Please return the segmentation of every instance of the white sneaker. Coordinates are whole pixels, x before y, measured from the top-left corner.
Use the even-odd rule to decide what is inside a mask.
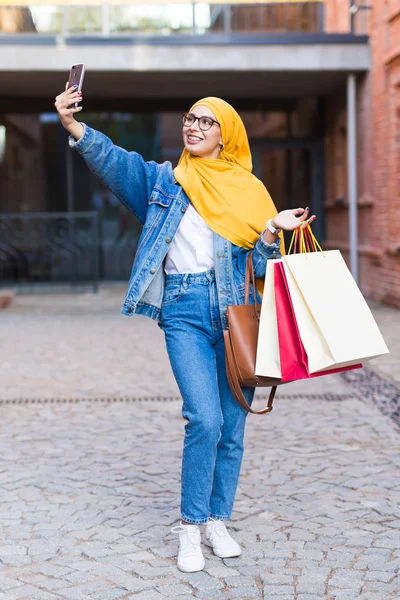
[[[241,554],[241,549],[239,545],[229,534],[223,521],[217,520],[210,518],[203,531],[202,540],[204,544],[212,548],[214,554],[220,558],[230,558],[238,556]]]
[[[171,531],[179,534],[179,550],[177,562],[177,566],[181,571],[190,573],[200,571],[204,568],[205,562],[201,548],[201,540],[200,529],[198,525],[186,524],[182,524],[171,528]]]

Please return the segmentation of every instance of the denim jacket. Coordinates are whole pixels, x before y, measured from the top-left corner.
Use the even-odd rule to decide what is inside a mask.
[[[190,201],[179,183],[175,179],[171,162],[158,163],[151,161],[147,162],[137,152],[129,152],[113,144],[108,137],[96,130],[84,125],[84,131],[79,141],[70,136],[69,145],[80,153],[89,167],[102,183],[113,192],[128,209],[134,213],[143,226],[134,261],[127,292],[121,313],[130,316],[137,314],[148,316],[160,324],[161,308],[164,290],[164,260],[181,220],[189,205]],[[215,273],[222,325],[226,328],[226,309],[230,304],[244,304],[244,284],[246,260],[249,250],[237,246],[213,232],[215,267]],[[256,278],[265,277],[267,259],[280,257],[280,242],[271,244],[265,243],[262,234],[254,246],[253,261]]]

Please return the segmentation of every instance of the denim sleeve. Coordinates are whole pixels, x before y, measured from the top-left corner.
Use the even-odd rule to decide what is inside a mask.
[[[149,198],[156,182],[159,165],[153,161],[147,162],[137,152],[129,152],[117,146],[105,135],[98,131],[93,129],[82,123],[84,129],[81,137],[77,140],[70,135],[69,146],[79,152],[91,170],[102,183],[113,192],[126,207],[134,213],[141,223],[145,221]]]
[[[253,263],[255,275],[256,278],[264,278],[266,273],[266,264],[268,259],[272,259],[281,258],[280,245],[280,237],[277,242],[270,244],[263,239],[264,232],[263,232],[256,243],[253,249]],[[251,250],[240,248],[238,259],[238,265],[240,270],[244,275],[246,268],[246,262],[248,254]]]

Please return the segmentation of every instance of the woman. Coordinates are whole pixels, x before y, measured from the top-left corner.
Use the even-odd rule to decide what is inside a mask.
[[[58,96],[55,103],[62,124],[71,133],[70,146],[78,151],[98,178],[137,216],[143,227],[122,312],[127,315],[140,314],[153,318],[164,330],[170,362],[183,399],[182,415],[186,420],[181,479],[181,524],[174,528],[180,539],[178,566],[182,571],[192,572],[204,569],[201,540],[218,556],[224,558],[241,555],[241,547],[228,533],[224,521],[230,518],[238,481],[243,451],[243,441],[246,413],[235,400],[229,387],[225,370],[223,330],[227,326],[225,312],[229,304],[243,304],[245,266],[248,253],[252,251],[256,278],[265,277],[266,260],[280,256],[280,230],[291,231],[316,218],[308,216],[308,209],[285,210],[278,214],[265,187],[252,173],[251,155],[245,128],[237,112],[226,102],[218,98],[205,98],[195,104],[183,117],[183,150],[178,166],[173,170],[170,163],[145,162],[141,155],[118,148],[103,134],[75,121],[74,116],[82,108],[67,108],[82,101],[82,94],[71,87]],[[255,390],[247,388],[244,392],[250,404]]]

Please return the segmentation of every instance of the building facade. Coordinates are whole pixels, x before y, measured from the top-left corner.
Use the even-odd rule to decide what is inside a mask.
[[[372,10],[368,11],[367,31],[369,38],[371,57],[371,69],[357,81],[357,135],[358,243],[360,282],[362,290],[368,298],[400,308],[400,5],[398,0],[372,0]],[[349,251],[347,175],[347,155],[346,92],[342,89],[326,98],[325,135],[326,194],[325,201],[326,233],[325,245],[330,248],[338,248],[348,257]],[[346,0],[331,0],[327,12],[327,29],[332,31],[345,30],[346,24],[343,18],[348,7]]]
[[[128,273],[132,249],[131,237],[139,232],[125,214],[117,214],[112,201],[74,155],[67,152],[65,132],[50,118],[55,94],[63,88],[68,68],[74,61],[87,63],[85,121],[109,133],[113,140],[129,150],[140,150],[148,159],[177,161],[181,152],[180,114],[202,95],[219,95],[232,102],[244,118],[252,147],[254,170],[269,190],[279,210],[306,204],[318,215],[314,230],[327,248],[339,248],[350,265],[353,260],[355,245],[360,284],[365,296],[400,308],[400,12],[399,0],[355,0],[235,2],[126,2],[91,2],[91,7],[72,6],[65,0],[20,0],[20,8],[0,6],[0,41],[4,51],[0,57],[0,125],[7,130],[7,140],[0,163],[0,212],[98,210],[107,239],[100,243],[104,278],[123,278]],[[349,168],[349,74],[356,79],[356,165],[353,174]],[[350,235],[350,205],[356,204],[358,236]],[[52,5],[48,18],[28,4]],[[111,271],[116,251],[125,270]],[[349,192],[349,182],[355,174],[357,186],[355,199]]]

